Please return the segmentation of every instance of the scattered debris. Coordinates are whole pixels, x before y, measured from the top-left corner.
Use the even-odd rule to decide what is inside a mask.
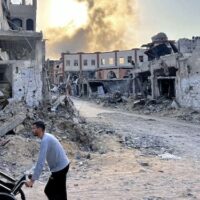
[[[173,149],[170,145],[164,138],[156,136],[152,136],[143,134],[138,134],[137,136],[133,135],[126,136],[124,139],[123,143],[129,147],[141,150],[141,152],[145,154],[146,155],[159,155],[168,152],[172,152],[173,150]]]
[[[169,153],[163,153],[165,154],[158,155],[161,159],[166,160],[179,160],[182,158]]]

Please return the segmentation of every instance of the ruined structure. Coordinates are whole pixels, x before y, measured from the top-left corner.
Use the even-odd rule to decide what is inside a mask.
[[[11,18],[9,23],[12,29],[15,30],[24,30],[35,31],[36,29],[36,16],[37,4],[37,0],[19,0],[17,4],[16,2],[11,0],[10,8]]]
[[[131,49],[133,50],[119,51],[106,52],[86,53],[63,53],[62,56],[63,64],[66,78],[70,75],[71,79],[74,84],[72,84],[74,88],[75,94],[78,95],[82,92],[82,94],[87,95],[91,93],[100,91],[104,93],[108,91],[111,92],[118,90],[122,92],[128,92],[125,88],[129,87],[131,81],[127,79],[132,79],[132,70],[137,67],[141,66],[144,61],[147,61],[147,57],[144,53],[144,49]],[[132,91],[132,85],[129,90]],[[76,83],[82,83],[82,87],[81,85]]]
[[[200,89],[199,91],[200,85],[200,67],[199,69],[200,63],[200,45],[199,44],[193,51],[190,55],[186,54],[180,57],[177,61],[177,68],[178,66],[176,85],[176,98],[179,103],[184,107],[191,108],[196,110],[200,110],[200,103],[199,105],[200,99]]]
[[[184,54],[189,53],[189,54],[193,52],[194,50],[200,46],[200,37],[192,37],[192,39],[183,38],[178,40],[177,43],[177,45],[179,52]]]
[[[53,85],[60,85],[58,84],[63,83],[64,79],[64,70],[62,61],[58,60],[49,60],[49,58],[46,62],[47,67],[48,71],[48,75],[50,80],[50,83]]]
[[[148,61],[144,63],[140,68],[134,70],[133,75],[134,73],[135,91],[136,96],[138,94],[144,97],[150,96],[152,99],[160,96],[171,97],[169,98],[175,97],[175,84],[176,70],[177,72],[176,65],[176,58],[178,54],[178,50],[176,46],[174,41],[169,41],[165,33],[160,33],[153,37],[152,38],[152,43],[142,45],[148,49],[144,52],[148,57]]]
[[[24,30],[23,29],[24,26],[21,27],[22,29],[13,30],[13,22],[16,26],[15,21],[10,20],[16,17],[20,17],[20,13],[17,8],[23,6],[23,12],[27,14],[27,18],[31,6],[33,6],[33,10],[37,11],[36,10],[36,1],[31,5],[24,5],[25,1],[21,2],[24,4],[16,5],[11,4],[8,0],[2,0],[0,6],[3,11],[2,19],[4,19],[3,24],[0,30],[0,84],[0,89],[4,94],[8,98],[12,98],[16,100],[24,100],[30,106],[36,106],[40,104],[43,99],[43,95],[45,91],[43,86],[44,74],[43,68],[45,59],[45,45],[43,39],[42,33],[32,31],[28,28]],[[32,18],[35,24],[36,19],[36,12],[30,13],[30,18]],[[20,19],[25,19],[23,14]],[[35,30],[35,25],[34,26],[32,30]],[[11,15],[15,13],[19,13],[15,15]],[[8,8],[12,8],[11,10]]]
[[[62,59],[66,81],[70,76],[72,89],[72,95],[82,95],[91,96],[91,94],[97,94],[97,96],[103,96],[107,93],[112,93],[118,91],[122,94],[132,94],[135,98],[158,99],[163,97],[174,100],[181,106],[200,110],[200,94],[199,90],[200,84],[199,68],[200,62],[200,37],[194,37],[191,39],[181,39],[177,42],[168,39],[167,35],[164,33],[159,33],[152,37],[152,42],[144,45],[142,49],[135,49],[124,51],[103,52],[89,53],[62,53]]]
[[[134,80],[134,92],[135,96],[140,95],[152,99],[157,99],[163,97],[175,99],[180,106],[191,108],[196,110],[200,110],[200,93],[199,89],[200,85],[200,77],[199,75],[200,71],[199,67],[200,63],[200,48],[199,37],[195,37],[191,40],[187,40],[185,39],[179,40],[177,48],[174,43],[176,42],[168,40],[166,35],[164,33],[160,33],[152,38],[152,43],[145,45],[147,49],[145,53],[148,55],[148,61],[143,63],[141,67],[133,70]]]

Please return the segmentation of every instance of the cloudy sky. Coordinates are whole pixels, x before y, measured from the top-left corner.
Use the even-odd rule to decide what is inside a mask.
[[[47,57],[52,58],[59,58],[61,52],[78,52],[83,51],[87,52],[121,50],[139,47],[143,44],[151,41],[151,37],[159,32],[165,32],[170,40],[176,40],[184,37],[189,38],[200,35],[200,25],[199,27],[200,17],[199,11],[200,5],[200,0],[116,0],[112,1],[108,0],[40,0],[38,3],[37,30],[42,30],[47,41]]]

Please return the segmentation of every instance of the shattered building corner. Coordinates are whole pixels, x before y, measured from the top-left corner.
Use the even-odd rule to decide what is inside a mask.
[[[45,79],[43,73],[44,73],[45,49],[45,43],[41,32],[35,32],[36,22],[36,0],[32,1],[32,4],[28,4],[23,0],[21,4],[16,4],[10,1],[1,0],[1,11],[2,13],[1,18],[0,39],[0,89],[6,99],[10,98],[19,101],[24,100],[28,106],[37,106],[42,103],[43,99],[44,83]]]

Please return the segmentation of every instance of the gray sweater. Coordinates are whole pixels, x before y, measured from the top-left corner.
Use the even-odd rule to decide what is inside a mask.
[[[38,180],[44,166],[46,160],[50,169],[51,172],[57,172],[63,169],[69,164],[69,160],[65,152],[65,151],[56,137],[48,133],[45,133],[41,140],[40,149],[38,160],[32,177],[32,180]]]

